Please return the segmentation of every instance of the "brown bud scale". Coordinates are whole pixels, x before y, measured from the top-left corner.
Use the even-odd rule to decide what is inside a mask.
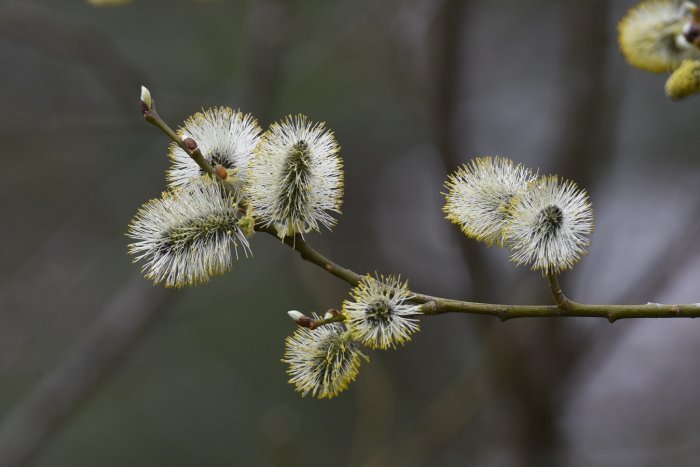
[[[189,137],[188,137],[183,140],[184,147],[185,146],[189,151],[193,151],[196,150],[198,146],[195,140]]]
[[[214,168],[215,172],[216,172],[217,176],[223,180],[226,180],[228,176],[228,173],[226,169],[221,165],[217,164]]]

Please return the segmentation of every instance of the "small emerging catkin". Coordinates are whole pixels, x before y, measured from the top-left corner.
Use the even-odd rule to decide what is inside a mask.
[[[700,61],[696,60],[685,60],[670,76],[666,82],[665,87],[666,94],[673,99],[681,99],[700,92]]]

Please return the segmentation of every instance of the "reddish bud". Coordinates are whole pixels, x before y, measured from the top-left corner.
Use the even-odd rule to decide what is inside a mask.
[[[292,310],[287,312],[288,316],[299,326],[306,327],[312,329],[315,327],[315,321],[311,318],[296,310]]]
[[[219,178],[223,179],[221,180],[226,180],[228,176],[228,173],[226,169],[221,165],[217,164],[214,168],[215,172]]]
[[[691,44],[698,45],[700,42],[700,29],[697,24],[691,23],[685,26],[684,32],[684,36],[687,42]]]
[[[296,322],[299,326],[308,328],[313,329],[315,329],[316,325],[315,320],[309,317],[305,316],[303,316],[296,320]]]
[[[190,151],[195,151],[198,147],[198,146],[195,140],[190,137],[187,137],[183,139],[183,143],[186,148]]]

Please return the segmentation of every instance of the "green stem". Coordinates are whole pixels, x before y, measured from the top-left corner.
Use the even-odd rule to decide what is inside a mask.
[[[549,272],[547,276],[551,293],[555,303],[562,311],[565,311],[574,304],[577,305],[566,297],[562,291],[559,283],[556,274]]]
[[[326,319],[313,320],[312,324],[310,327],[311,329],[315,329],[321,326],[332,323],[345,321],[345,317],[342,313],[337,315],[330,318]]]
[[[675,318],[682,317],[689,318],[700,317],[700,304],[662,304],[652,303],[636,305],[599,305],[578,303],[567,298],[563,293],[555,275],[548,275],[550,286],[556,305],[516,305],[494,304],[454,300],[422,294],[414,294],[412,301],[421,305],[422,315],[438,315],[448,313],[462,313],[494,316],[503,321],[517,318],[550,317],[593,317],[604,318],[612,322],[620,319],[639,318]],[[357,285],[363,276],[334,262],[311,247],[301,236],[285,237],[283,243],[298,252],[303,259],[316,265],[338,278],[353,286]],[[273,228],[257,226],[256,230],[278,237]]]
[[[283,243],[298,252],[303,259],[312,263],[320,267],[335,276],[353,286],[358,285],[362,276],[349,269],[343,267],[339,265],[327,258],[307,244],[300,234],[291,237],[287,236],[282,239]],[[256,231],[264,232],[278,238],[278,233],[273,227],[257,225],[255,228]]]
[[[651,303],[636,305],[600,305],[579,303],[568,299],[562,291],[555,273],[547,275],[555,305],[510,305],[460,301],[416,293],[410,301],[421,305],[420,310],[423,315],[438,315],[448,313],[461,313],[494,316],[503,321],[517,318],[574,317],[593,317],[609,319],[610,323],[620,319],[641,318],[691,318],[700,317],[700,303],[690,304],[663,304]],[[334,262],[314,249],[299,234],[291,237],[285,236],[281,242],[299,253],[301,258],[320,267],[332,275],[353,286],[357,285],[363,276]],[[231,186],[218,176],[211,165],[203,158],[199,150],[190,151],[174,131],[157,114],[154,103],[149,111],[144,112],[144,118],[159,128],[178,145],[207,173],[213,176],[229,190],[233,190]],[[278,234],[274,227],[258,225],[254,230],[267,233],[279,239]],[[320,325],[343,320],[342,315],[326,320],[319,320],[315,325]]]

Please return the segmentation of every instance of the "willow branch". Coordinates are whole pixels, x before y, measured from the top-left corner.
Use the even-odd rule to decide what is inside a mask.
[[[302,236],[298,234],[292,237],[286,236],[282,239],[283,243],[296,251],[300,254],[301,258],[314,264],[322,268],[332,275],[353,286],[358,285],[362,276],[355,272],[339,265],[321,254],[306,243]],[[267,233],[278,238],[277,232],[273,227],[258,225],[255,228],[256,231]]]
[[[517,318],[552,317],[595,317],[608,319],[611,323],[619,319],[640,318],[689,318],[700,317],[700,303],[690,304],[665,304],[651,303],[635,305],[603,305],[578,303],[567,298],[562,292],[555,275],[549,275],[550,287],[556,305],[516,305],[470,302],[455,300],[416,293],[411,301],[424,305],[421,308],[423,315],[437,315],[449,313],[462,313],[494,316],[503,321]],[[352,286],[356,286],[363,276],[336,263],[311,247],[299,234],[293,237],[285,237],[283,243],[298,252],[303,260],[310,262]],[[269,227],[258,226],[255,230],[277,236],[276,231]]]
[[[622,319],[639,318],[691,318],[700,317],[700,303],[688,304],[667,304],[651,303],[635,305],[603,305],[578,303],[567,298],[562,291],[555,274],[547,274],[548,280],[555,305],[511,305],[461,301],[415,293],[411,301],[421,305],[422,315],[437,315],[449,313],[461,313],[494,316],[503,321],[517,318],[588,317],[604,318],[612,322]],[[311,247],[300,234],[283,237],[281,242],[299,253],[302,259],[315,265],[352,286],[357,286],[363,276],[336,263]],[[204,171],[214,177],[228,189],[232,190],[230,184],[225,181],[204,158],[198,149],[191,150],[173,130],[160,118],[153,103],[149,109],[144,109],[144,118],[162,130],[166,135],[183,149]],[[279,238],[278,233],[272,226],[256,225],[255,230]],[[315,326],[331,322],[341,321],[342,317],[336,317],[331,320],[319,320]]]

